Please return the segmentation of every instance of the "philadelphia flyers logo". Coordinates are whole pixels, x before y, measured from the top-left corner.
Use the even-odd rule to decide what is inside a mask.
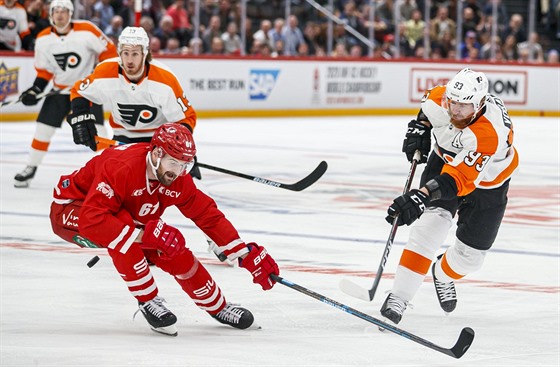
[[[16,22],[14,19],[6,18],[0,18],[0,29],[6,29],[11,30],[15,28],[16,28]]]
[[[75,68],[79,65],[81,61],[81,58],[77,53],[71,52],[68,53],[56,54],[53,55],[56,61],[60,68],[64,71],[68,68]]]
[[[149,124],[156,118],[157,114],[157,108],[145,105],[141,105],[123,104],[117,103],[118,107],[118,111],[123,121],[124,122],[132,126],[136,126],[137,123],[144,124]]]

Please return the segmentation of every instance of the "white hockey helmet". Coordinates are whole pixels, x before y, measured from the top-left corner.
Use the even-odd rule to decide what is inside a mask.
[[[145,30],[141,27],[132,27],[128,26],[121,33],[118,39],[118,54],[120,54],[122,50],[125,45],[137,46],[138,45],[142,46],[144,57],[148,54],[149,46],[149,38]]]
[[[58,7],[69,10],[69,18],[71,21],[74,10],[74,6],[71,0],[53,0],[50,2],[49,13],[49,20],[52,26],[55,26],[52,16],[54,9]],[[65,25],[63,28],[66,27]]]
[[[486,95],[488,94],[489,84],[485,74],[481,72],[476,72],[468,68],[464,68],[455,75],[446,85],[446,96],[447,100],[462,103],[471,103],[474,108],[474,115],[475,117],[484,105]]]

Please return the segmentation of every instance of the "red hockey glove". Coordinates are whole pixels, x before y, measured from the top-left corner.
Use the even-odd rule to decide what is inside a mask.
[[[186,243],[185,239],[181,233],[177,228],[166,224],[161,220],[149,220],[145,226],[142,238],[142,247],[149,249],[156,249],[164,253],[168,257],[173,257],[186,251]]]
[[[239,259],[239,265],[249,271],[253,277],[253,283],[260,284],[263,290],[268,290],[272,288],[275,283],[270,277],[271,274],[279,275],[279,269],[277,264],[273,258],[268,253],[265,248],[254,243],[248,243],[248,247],[250,251],[244,259]]]

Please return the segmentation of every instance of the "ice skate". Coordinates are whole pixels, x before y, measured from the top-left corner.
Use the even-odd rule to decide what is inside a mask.
[[[231,303],[227,303],[225,307],[219,313],[215,315],[210,315],[215,319],[221,323],[227,325],[231,326],[238,329],[246,329],[250,327],[260,329],[260,326],[255,325],[253,326],[254,320],[252,313],[248,310],[244,308],[238,306]]]
[[[144,303],[139,303],[139,309],[135,314],[140,310],[150,325],[151,329],[156,332],[172,336],[177,336],[178,332],[176,327],[177,317],[162,304],[166,301],[161,297],[157,296],[153,299]]]
[[[25,188],[29,187],[29,184],[35,175],[37,168],[37,166],[30,166],[28,165],[19,173],[15,175],[14,180],[14,187],[19,188]]]
[[[445,312],[449,313],[453,311],[456,307],[457,301],[457,297],[455,287],[453,282],[445,283],[437,280],[435,273],[435,268],[437,261],[432,265],[432,275],[435,288],[438,299],[441,307]],[[439,255],[438,260],[442,257]]]
[[[401,320],[403,314],[407,307],[408,302],[397,296],[391,293],[390,293],[385,301],[382,306],[380,311],[382,316],[383,316],[395,324],[398,324]],[[382,330],[382,328],[379,329]]]

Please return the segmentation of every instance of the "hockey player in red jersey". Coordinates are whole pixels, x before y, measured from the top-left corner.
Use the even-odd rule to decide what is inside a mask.
[[[454,282],[481,268],[486,254],[495,240],[507,205],[507,194],[511,177],[518,165],[518,155],[513,145],[513,126],[502,100],[488,93],[488,80],[484,74],[467,68],[462,70],[444,86],[437,86],[425,93],[417,119],[409,123],[402,150],[410,162],[418,149],[422,155],[419,163],[428,163],[421,177],[420,187],[396,198],[388,209],[387,221],[392,224],[396,216],[398,225],[409,225],[415,222],[410,231],[409,239],[401,256],[392,289],[381,309],[381,315],[398,324],[408,304],[413,298],[430,268],[436,292],[441,308],[446,312],[452,312],[458,303]],[[452,225],[452,219],[457,212],[458,218],[455,243],[451,246],[431,264],[436,252],[443,244]],[[434,149],[430,155],[432,133],[435,139]]]
[[[165,307],[147,262],[149,261],[171,275],[200,308],[222,323],[244,330],[253,324],[253,315],[246,309],[227,302],[221,290],[206,269],[186,246],[185,238],[177,228],[163,222],[161,218],[167,207],[176,206],[183,215],[191,220],[220,247],[229,260],[235,260],[252,274],[254,283],[259,283],[264,290],[272,289],[274,283],[268,276],[280,273],[277,264],[264,248],[254,243],[245,243],[212,199],[197,189],[188,171],[193,167],[196,150],[191,132],[182,124],[168,123],[157,128],[150,143],[138,143],[114,147],[91,159],[85,166],[69,175],[62,176],[56,186],[50,215],[53,231],[61,238],[84,247],[102,247],[107,249],[117,270],[138,302],[141,311],[154,331],[177,336],[176,316]]]
[[[142,27],[126,27],[118,38],[118,57],[99,64],[91,74],[75,84],[71,91],[72,113],[67,119],[73,130],[74,143],[85,145],[96,151],[97,147],[95,139],[96,131],[94,123],[95,119],[90,112],[90,102],[109,105],[111,114],[109,120],[114,133],[113,139],[126,143],[137,142],[149,142],[154,131],[163,124],[169,122],[184,124],[193,132],[196,124],[196,114],[176,76],[167,66],[153,59],[149,47],[149,37]],[[200,178],[199,168],[195,166],[191,172],[194,177]]]
[[[32,86],[21,94],[20,98],[22,103],[27,106],[36,105],[39,101],[38,95],[45,90],[50,81],[54,82],[54,90],[63,92],[46,97],[38,116],[27,165],[24,170],[16,175],[14,182],[15,187],[28,187],[48,150],[52,138],[70,111],[70,103],[69,92],[64,90],[90,73],[98,61],[117,56],[115,45],[92,23],[87,21],[71,20],[74,8],[71,0],[51,0],[49,12],[49,19],[52,26],[45,29],[38,34],[35,47],[35,68],[38,74]],[[91,110],[96,115],[99,126],[103,126],[103,110],[101,105],[92,105]]]

